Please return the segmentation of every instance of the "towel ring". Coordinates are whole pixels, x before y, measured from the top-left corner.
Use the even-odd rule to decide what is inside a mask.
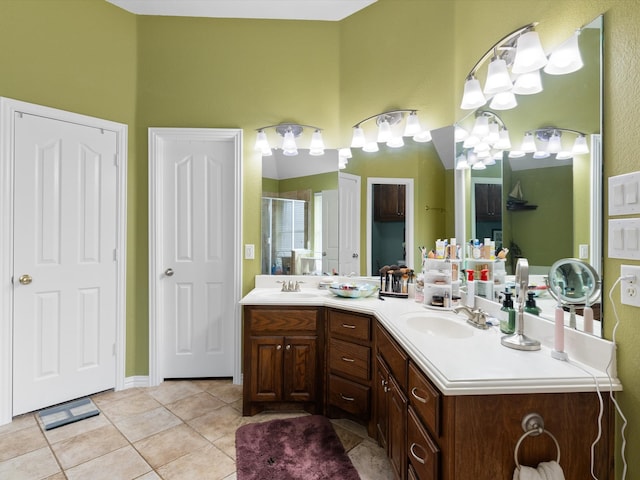
[[[518,460],[518,454],[519,448],[524,439],[530,436],[537,436],[544,433],[551,437],[555,444],[557,451],[557,458],[556,462],[559,463],[561,452],[559,443],[554,435],[544,428],[544,422],[542,417],[536,413],[532,413],[524,416],[521,424],[523,429],[525,432],[519,439],[516,444],[514,451],[514,458],[516,466],[519,470],[521,466]]]

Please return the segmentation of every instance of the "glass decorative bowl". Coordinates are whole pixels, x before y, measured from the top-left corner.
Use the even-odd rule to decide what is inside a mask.
[[[362,298],[370,296],[378,291],[378,286],[367,283],[345,282],[341,283],[335,282],[329,286],[329,290],[333,293],[338,296],[349,298]]]

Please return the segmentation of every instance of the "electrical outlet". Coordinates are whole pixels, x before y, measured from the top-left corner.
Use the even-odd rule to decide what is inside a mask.
[[[255,258],[255,245],[253,244],[246,244],[245,247],[245,259],[250,260],[256,259]]]
[[[625,279],[621,281],[621,302],[622,304],[640,307],[640,266],[635,266],[621,265],[621,276],[632,275],[636,277],[630,281]]]

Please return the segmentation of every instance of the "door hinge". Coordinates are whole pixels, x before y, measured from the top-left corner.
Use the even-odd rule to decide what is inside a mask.
[[[114,154],[114,165],[117,167],[119,167],[119,163],[118,154],[116,154],[118,153]]]
[[[118,261],[118,250],[117,248],[113,250],[113,261]]]

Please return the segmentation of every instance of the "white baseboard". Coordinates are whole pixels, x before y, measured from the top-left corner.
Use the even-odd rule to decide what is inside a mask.
[[[123,389],[126,389],[140,387],[149,387],[150,385],[149,376],[135,376],[131,377],[125,377]]]

